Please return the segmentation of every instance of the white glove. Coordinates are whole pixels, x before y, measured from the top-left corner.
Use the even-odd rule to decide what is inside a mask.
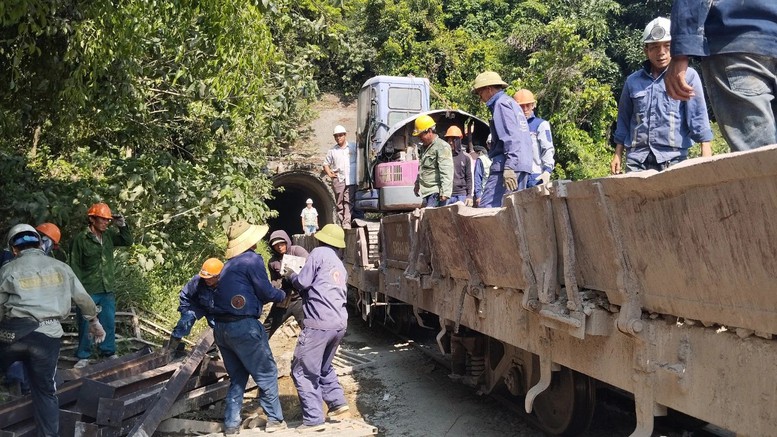
[[[546,171],[543,171],[538,177],[537,179],[540,180],[542,184],[547,184],[550,180],[550,173]]]
[[[466,206],[471,207],[473,206],[473,202],[472,198],[466,198],[464,203],[465,205]]]
[[[119,227],[125,227],[126,225],[126,221],[123,215],[119,214],[116,214],[112,216],[114,224]]]
[[[97,318],[93,318],[89,323],[89,337],[93,340],[95,344],[99,344],[103,342],[106,337],[106,333],[104,329]]]

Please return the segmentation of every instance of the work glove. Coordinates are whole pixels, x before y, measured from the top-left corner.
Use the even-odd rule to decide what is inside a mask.
[[[505,168],[503,172],[503,184],[507,191],[511,192],[517,190],[517,178],[513,169]]]
[[[112,217],[114,224],[119,227],[125,227],[126,225],[126,221],[123,215],[121,214],[116,214],[112,216]]]
[[[542,184],[547,184],[550,180],[550,173],[546,171],[543,171],[538,177],[537,179],[542,182],[540,183]]]
[[[281,273],[284,278],[290,281],[291,281],[291,277],[294,272],[292,269],[287,266],[284,266],[284,268],[282,272]]]
[[[465,206],[471,207],[473,206],[473,202],[472,198],[469,198],[469,197],[465,199]]]
[[[95,344],[99,344],[103,342],[106,337],[106,333],[102,326],[97,318],[93,318],[89,323],[89,336]]]

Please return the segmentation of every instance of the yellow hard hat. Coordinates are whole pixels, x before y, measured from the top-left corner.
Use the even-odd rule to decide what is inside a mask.
[[[498,73],[491,71],[486,71],[481,73],[477,76],[473,82],[472,87],[473,92],[478,89],[487,86],[496,86],[502,88],[508,87],[508,83],[504,82]]]
[[[521,89],[515,93],[514,97],[515,101],[519,104],[523,104],[536,103],[536,99],[532,92],[527,89]]]
[[[415,129],[412,134],[413,136],[417,136],[431,128],[437,125],[433,118],[426,114],[418,116],[415,120],[415,124],[414,122]]]
[[[453,125],[449,127],[444,136],[447,137],[445,138],[450,137],[463,138],[463,134],[460,128],[454,125]]]

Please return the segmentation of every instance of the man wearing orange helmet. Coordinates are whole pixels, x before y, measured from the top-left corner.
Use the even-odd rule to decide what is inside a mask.
[[[554,157],[554,148],[551,131],[551,127],[548,121],[536,116],[534,110],[536,106],[536,100],[534,95],[529,89],[520,89],[514,95],[514,99],[522,109],[527,120],[531,136],[533,147],[533,160],[531,173],[527,182],[527,187],[531,187],[548,183],[555,164]]]
[[[445,133],[445,140],[449,143],[453,157],[453,185],[452,194],[448,204],[452,204],[457,202],[461,202],[468,206],[473,206],[472,160],[468,154],[464,153],[461,146],[462,142],[463,134],[459,126],[451,125]]]
[[[118,246],[129,246],[133,244],[133,237],[123,215],[113,215],[108,205],[104,203],[96,203],[90,207],[87,213],[89,223],[87,229],[79,233],[73,238],[69,255],[69,263],[76,275],[101,311],[98,317],[106,332],[106,337],[99,347],[101,356],[112,358],[115,354],[115,279],[114,248]],[[88,366],[92,347],[92,342],[88,335],[88,323],[77,309],[76,313],[79,329],[79,344],[75,354],[79,360],[74,367],[79,368]],[[109,227],[112,221],[118,229]]]
[[[179,295],[179,311],[181,315],[175,327],[167,344],[168,350],[175,350],[183,337],[189,335],[195,322],[205,316],[209,325],[214,326],[213,317],[208,315],[214,309],[214,295],[216,291],[219,277],[223,267],[223,262],[216,258],[209,258],[203,264],[200,271],[184,286]]]
[[[41,247],[47,255],[51,256],[63,262],[67,262],[67,253],[60,248],[61,232],[58,226],[50,222],[46,222],[36,226],[36,229],[40,234],[42,238],[42,243]]]

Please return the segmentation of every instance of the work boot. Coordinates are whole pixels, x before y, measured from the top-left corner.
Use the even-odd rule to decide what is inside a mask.
[[[336,420],[344,418],[348,416],[350,408],[346,403],[337,407],[330,409],[327,413],[327,418],[331,420]]]
[[[181,340],[182,339],[171,336],[165,344],[164,347],[166,350],[171,352],[176,351],[178,347],[181,342]]]
[[[80,369],[85,367],[89,365],[90,364],[89,359],[79,359],[73,367],[75,369]]]
[[[298,432],[318,432],[323,431],[326,427],[324,423],[320,423],[322,424],[310,425],[302,424],[296,428],[297,433]]]
[[[286,422],[284,421],[280,421],[280,422],[273,420],[269,420],[266,425],[265,428],[265,432],[268,433],[272,433],[277,431],[284,430],[288,428]]]
[[[239,427],[225,427],[224,431],[224,435],[235,435],[239,434],[240,430]]]

